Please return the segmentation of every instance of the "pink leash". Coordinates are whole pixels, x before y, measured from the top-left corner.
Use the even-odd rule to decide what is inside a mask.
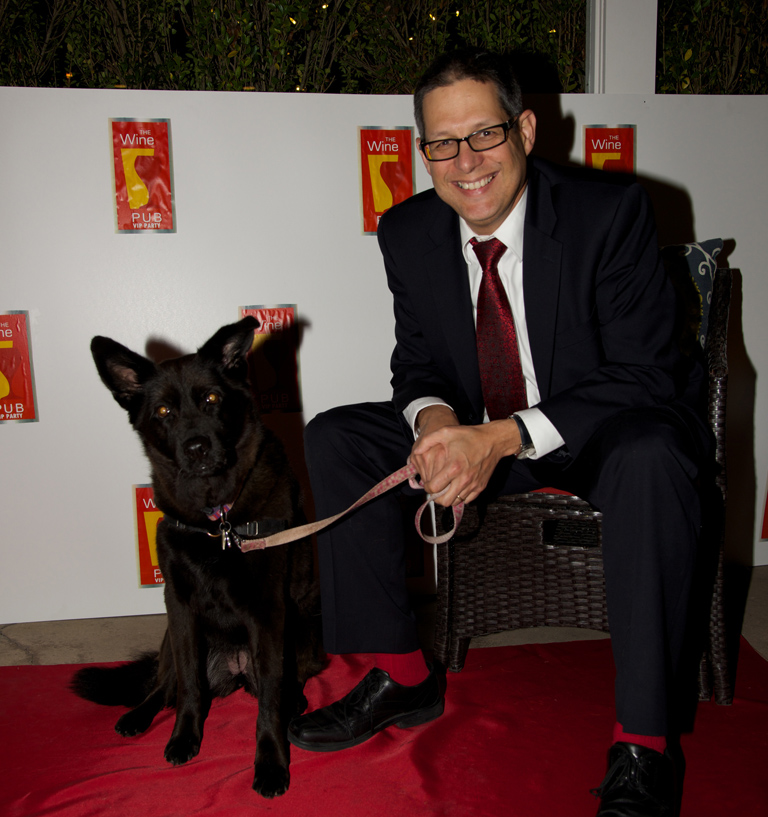
[[[262,539],[243,539],[240,548],[243,552],[282,545],[313,534],[327,527],[368,502],[407,480],[412,480],[416,475],[415,466],[409,464],[390,475],[375,486],[346,510],[340,513],[322,520],[279,532]],[[422,539],[431,544],[442,544],[448,541],[459,527],[464,512],[464,502],[453,507],[453,529],[439,536],[431,536],[421,532],[421,517],[430,500],[426,500],[418,510],[415,519],[415,526]],[[417,487],[415,483],[411,482],[412,486]]]

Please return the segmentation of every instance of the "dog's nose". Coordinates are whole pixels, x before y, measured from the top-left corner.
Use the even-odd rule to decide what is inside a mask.
[[[184,444],[184,449],[187,456],[191,459],[202,459],[209,453],[211,446],[210,441],[207,437],[198,436],[188,439]]]

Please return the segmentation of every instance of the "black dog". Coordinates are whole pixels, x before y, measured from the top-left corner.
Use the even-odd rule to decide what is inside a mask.
[[[199,754],[204,724],[213,696],[224,697],[241,686],[259,699],[254,789],[266,798],[282,794],[289,788],[288,722],[305,708],[304,682],[321,669],[319,599],[313,573],[311,542],[306,539],[288,546],[242,552],[237,545],[241,536],[261,536],[305,522],[299,503],[299,491],[279,441],[261,425],[249,385],[246,359],[259,321],[248,317],[219,331],[196,353],[157,365],[108,338],[95,337],[90,345],[99,374],[138,432],[151,464],[155,501],[165,515],[157,530],[157,554],[165,585],[168,626],[160,651],[116,668],[86,668],[76,673],[71,686],[78,695],[99,703],[135,706],[117,721],[116,732],[126,736],[143,733],[163,706],[176,707],[175,727],[163,754],[170,763],[181,764]]]

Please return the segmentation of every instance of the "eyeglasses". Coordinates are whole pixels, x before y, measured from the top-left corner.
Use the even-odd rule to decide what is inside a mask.
[[[466,137],[435,140],[427,142],[421,142],[419,146],[428,160],[432,162],[449,160],[458,156],[461,142],[466,142],[474,152],[481,152],[489,150],[503,144],[507,139],[508,132],[513,129],[519,118],[518,116],[503,123],[476,131]]]

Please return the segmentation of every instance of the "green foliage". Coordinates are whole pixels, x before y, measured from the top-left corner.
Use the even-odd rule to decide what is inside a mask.
[[[764,94],[768,92],[768,79],[766,75],[766,61],[768,57],[768,0],[659,0],[659,27],[656,93],[713,94]]]
[[[537,54],[546,57],[556,70],[558,86],[567,91],[584,91],[585,17],[585,0],[498,0],[494,2],[457,2],[453,0],[390,0],[382,3],[359,2],[350,21],[349,34],[351,46],[342,56],[340,61],[345,90],[379,93],[410,93],[423,70],[434,58],[448,49],[468,45],[482,46],[492,51]]]
[[[0,0],[0,84],[21,86],[200,90],[323,91],[363,93],[410,93],[420,73],[433,58],[449,48],[472,44],[529,57],[524,83],[528,90],[584,91],[586,0],[295,0]],[[767,93],[765,65],[768,57],[768,0],[659,0],[658,93]]]
[[[119,87],[157,89],[410,93],[418,76],[433,58],[449,48],[467,44],[546,55],[555,68],[559,86],[566,90],[584,90],[584,0],[379,0],[304,0],[279,2],[244,0],[0,0],[0,84],[55,87]]]
[[[63,0],[53,0],[44,4],[17,0],[0,0],[0,85],[56,85],[62,82],[51,82],[56,73],[54,65],[55,59],[65,50],[65,38],[77,15],[77,5]]]
[[[185,45],[183,49],[177,44],[170,54],[172,86],[180,89],[284,91],[304,90],[327,91],[333,80],[332,68],[335,64],[346,22],[355,4],[339,0],[312,3],[248,2],[241,0],[177,0],[178,17],[183,30]]]

